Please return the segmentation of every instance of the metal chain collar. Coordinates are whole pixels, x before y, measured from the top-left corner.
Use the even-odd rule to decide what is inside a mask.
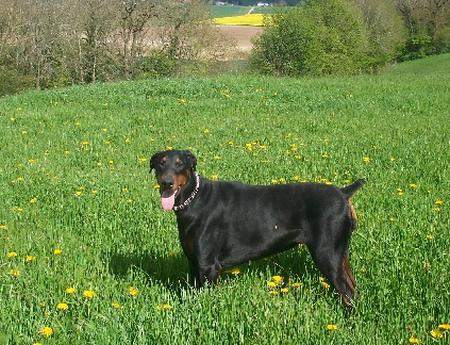
[[[200,178],[199,176],[195,171],[194,174],[196,178],[196,185],[190,196],[181,204],[178,206],[174,206],[173,209],[175,211],[183,210],[185,208],[193,201],[199,190],[200,184]]]

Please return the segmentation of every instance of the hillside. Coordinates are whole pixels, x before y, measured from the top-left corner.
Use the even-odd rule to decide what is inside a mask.
[[[246,75],[199,79],[157,79],[30,92],[0,99],[0,176],[2,203],[0,210],[0,325],[0,339],[10,344],[238,344],[399,344],[406,344],[412,336],[430,345],[440,333],[446,342],[450,335],[444,330],[450,319],[448,286],[450,177],[448,147],[450,140],[450,54],[398,65],[381,75],[340,78],[297,79],[264,77]],[[162,212],[154,176],[149,174],[148,158],[156,151],[171,147],[189,149],[198,157],[198,171],[204,177],[260,184],[312,181],[345,185],[358,178],[365,178],[368,184],[352,198],[360,222],[351,242],[350,259],[359,288],[354,312],[346,313],[332,290],[325,285],[304,246],[224,273],[218,286],[195,291],[186,283],[187,264],[179,243],[174,214]],[[267,288],[273,275],[282,275],[286,290]]]

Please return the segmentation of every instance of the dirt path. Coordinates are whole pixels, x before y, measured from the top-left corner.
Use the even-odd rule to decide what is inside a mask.
[[[228,26],[223,25],[221,26],[217,26],[224,34],[225,36],[230,38],[235,41],[238,50],[245,53],[250,52],[253,46],[251,39],[259,35],[264,29],[259,27],[243,26]]]

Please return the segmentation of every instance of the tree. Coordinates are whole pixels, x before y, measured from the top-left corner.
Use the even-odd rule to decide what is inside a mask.
[[[276,15],[273,21],[255,43],[255,47],[252,53],[251,65],[258,70],[279,75],[319,75],[356,73],[367,68],[367,58],[366,54],[367,40],[364,26],[357,9],[348,2],[339,0],[314,0],[289,11]]]

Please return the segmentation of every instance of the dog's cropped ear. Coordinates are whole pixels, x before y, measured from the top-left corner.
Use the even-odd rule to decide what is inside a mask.
[[[189,164],[191,168],[194,172],[196,170],[197,160],[197,159],[194,154],[190,151],[185,151],[186,156],[188,161],[188,166]]]
[[[156,165],[159,159],[160,152],[158,152],[154,154],[150,159],[150,172],[149,170],[150,174],[154,168],[155,170],[156,166]]]

